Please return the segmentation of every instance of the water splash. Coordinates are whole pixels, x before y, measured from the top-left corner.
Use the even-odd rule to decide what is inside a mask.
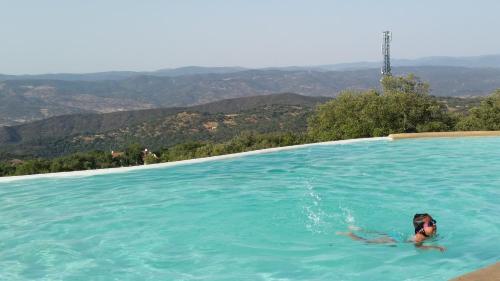
[[[323,233],[324,231],[325,220],[327,216],[326,212],[322,209],[321,204],[322,199],[320,195],[314,190],[314,186],[308,179],[304,184],[306,188],[306,199],[309,203],[303,207],[305,213],[307,217],[306,228],[310,231],[314,233]]]
[[[356,221],[354,216],[352,210],[347,207],[342,206],[342,204],[343,203],[339,202],[339,208],[341,211],[343,220],[347,225],[350,230],[357,230],[361,229],[359,227],[355,225]]]

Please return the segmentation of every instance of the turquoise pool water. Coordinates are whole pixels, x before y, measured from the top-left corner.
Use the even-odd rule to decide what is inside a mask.
[[[97,176],[24,180],[0,183],[0,280],[427,280],[444,280],[497,261],[500,253],[500,138],[458,138],[369,142],[340,145],[325,145],[202,163]],[[403,242],[413,234],[411,218],[415,212],[430,212],[438,222],[439,237],[429,243],[448,247],[446,252],[417,250],[411,243]],[[351,227],[359,227],[388,233],[402,242],[393,246],[364,244],[335,234]]]

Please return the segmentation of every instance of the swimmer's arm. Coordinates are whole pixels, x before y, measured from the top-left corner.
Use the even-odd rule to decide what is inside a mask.
[[[443,252],[447,249],[445,247],[441,246],[428,245],[424,245],[421,243],[415,243],[415,247],[420,249],[427,250],[440,250],[438,251]]]
[[[337,235],[344,235],[349,237],[353,240],[360,241],[364,241],[365,243],[378,244],[390,244],[395,243],[397,242],[393,239],[389,237],[382,237],[374,239],[367,239],[359,236],[351,232],[338,232]]]
[[[340,235],[342,235],[350,237],[352,240],[361,241],[367,241],[367,239],[359,236],[355,234],[352,232],[338,232],[335,234]]]

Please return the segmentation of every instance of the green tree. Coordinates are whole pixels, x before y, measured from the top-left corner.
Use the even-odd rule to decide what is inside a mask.
[[[337,98],[319,106],[316,112],[309,120],[309,133],[316,141],[323,141],[363,137],[367,137],[372,135],[375,128],[375,123],[384,123],[374,119],[379,117],[374,111],[380,110],[382,100],[379,94],[374,91],[363,92],[349,91],[343,91]]]
[[[188,143],[179,144],[167,149],[164,149],[161,153],[160,158],[162,162],[165,162],[181,160],[190,159],[195,157],[197,149],[204,146],[205,144],[201,142],[186,142]]]
[[[139,144],[135,143],[128,146],[125,150],[124,157],[126,166],[127,165],[140,165],[144,164],[143,159],[143,151],[144,151],[143,147]]]
[[[498,89],[488,97],[482,101],[480,105],[471,109],[468,115],[460,120],[455,127],[459,130],[500,130],[500,89]]]
[[[0,176],[7,176],[15,174],[16,169],[15,166],[12,165],[8,163],[0,163]]]
[[[157,154],[151,153],[147,154],[144,158],[144,164],[152,164],[159,163],[160,161],[160,159],[155,155]]]
[[[429,86],[425,83],[420,82],[415,76],[411,75],[405,77],[387,77],[382,80],[383,95],[373,90],[363,92],[355,91],[345,91],[333,100],[319,106],[313,115],[309,120],[308,133],[313,141],[322,141],[366,137],[383,136],[393,133],[432,131],[445,131],[453,127],[453,120],[447,112],[445,105],[439,102],[428,94]]]
[[[428,95],[430,87],[429,84],[422,81],[417,77],[413,74],[409,74],[406,76],[384,76],[381,81],[381,84],[384,94],[399,93],[413,94],[422,95]]]
[[[35,159],[33,160],[29,160],[22,163],[16,166],[15,176],[16,175],[26,175],[33,174],[46,173],[50,172],[50,162],[46,160],[40,159]]]

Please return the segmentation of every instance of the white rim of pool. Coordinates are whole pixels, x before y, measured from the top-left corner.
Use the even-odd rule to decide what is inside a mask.
[[[88,170],[73,171],[67,172],[49,173],[28,175],[0,177],[0,182],[8,182],[33,179],[46,178],[82,177],[107,174],[122,173],[140,170],[164,168],[190,164],[200,163],[234,158],[280,151],[299,149],[307,147],[331,145],[340,145],[363,142],[384,141],[392,141],[392,137],[374,137],[372,138],[363,138],[343,140],[323,142],[305,144],[279,147],[263,149],[223,155],[206,157],[184,160],[145,165],[111,168]]]

